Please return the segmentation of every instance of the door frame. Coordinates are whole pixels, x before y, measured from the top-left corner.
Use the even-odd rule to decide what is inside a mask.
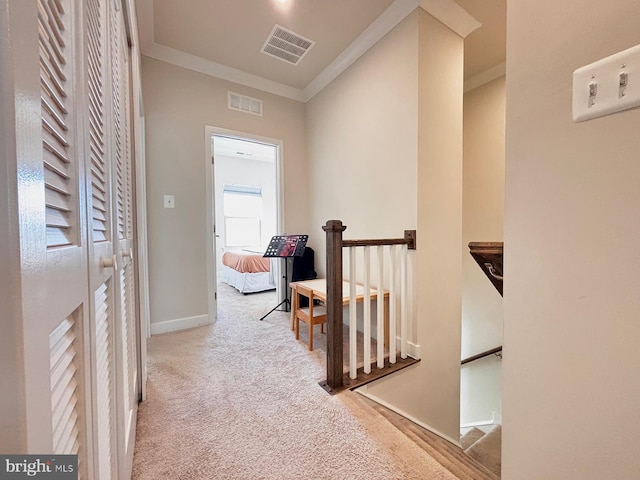
[[[284,142],[279,139],[261,136],[255,134],[205,125],[205,154],[204,159],[205,163],[206,195],[206,251],[207,291],[209,323],[214,323],[217,315],[217,307],[216,303],[217,293],[217,284],[214,225],[215,219],[215,187],[213,183],[213,152],[212,145],[214,136],[223,136],[276,146],[276,161],[275,159],[277,202],[276,208],[277,226],[277,232],[282,233],[284,229],[284,194],[283,190],[284,180]],[[278,298],[280,297],[280,282],[276,281],[276,287]],[[279,272],[276,270],[276,278],[279,278]]]

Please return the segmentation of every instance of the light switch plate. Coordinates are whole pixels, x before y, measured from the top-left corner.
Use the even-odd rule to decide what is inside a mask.
[[[572,106],[574,122],[580,122],[640,106],[640,45],[638,45],[577,69],[573,74],[573,99]]]
[[[164,208],[175,208],[175,199],[174,195],[164,195]]]

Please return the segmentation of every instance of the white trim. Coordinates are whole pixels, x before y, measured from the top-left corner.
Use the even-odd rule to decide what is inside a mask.
[[[156,43],[154,42],[144,53],[146,56],[188,69],[235,83],[253,88],[284,97],[299,101],[303,101],[303,97],[302,90],[227,66]]]
[[[184,318],[171,320],[155,323],[151,323],[151,334],[154,335],[171,332],[197,327],[209,324],[209,315],[201,315],[197,316]]]
[[[497,424],[502,425],[502,416],[501,414],[496,412],[492,412],[492,414],[493,424]]]
[[[479,22],[465,10],[453,0],[420,0],[420,7],[432,16],[441,22],[463,38],[464,38],[477,29],[482,26]]]
[[[421,359],[421,345],[417,344],[407,340],[407,354],[408,356],[417,360]],[[401,347],[401,337],[397,336],[396,339],[396,345],[398,351]]]
[[[349,67],[413,11],[419,7],[447,26],[463,38],[482,25],[478,22],[453,0],[396,0],[337,57],[314,79],[302,90],[174,49],[155,42],[153,28],[153,0],[138,0],[137,4],[140,29],[140,41],[143,55],[218,78],[305,103],[311,99]]]
[[[461,430],[462,429],[466,428],[479,427],[493,425],[495,424],[493,417],[492,419],[481,420],[472,422],[468,422],[460,425]]]
[[[205,125],[205,157],[206,197],[206,250],[208,309],[209,315],[215,322],[216,314],[216,305],[215,294],[217,290],[216,273],[216,258],[213,243],[213,224],[215,217],[213,206],[214,193],[214,186],[212,180],[212,161],[213,155],[212,142],[213,136],[224,136],[268,144],[276,146],[276,161],[277,219],[278,234],[284,232],[284,220],[285,216],[284,195],[284,144],[282,140],[257,135],[250,133]],[[276,281],[277,298],[281,298],[284,294],[281,287],[281,282]],[[280,278],[279,270],[276,270],[276,278]]]
[[[310,100],[349,67],[419,6],[419,0],[396,0],[372,23],[339,55],[314,79],[303,90],[304,103]]]
[[[506,62],[503,62],[493,67],[465,80],[464,85],[464,93],[472,90],[488,83],[506,74]]]
[[[368,392],[368,386],[365,385],[353,391],[379,404],[400,415],[423,428],[450,442],[455,445],[460,446],[460,439],[454,439],[442,433],[395,406]]]

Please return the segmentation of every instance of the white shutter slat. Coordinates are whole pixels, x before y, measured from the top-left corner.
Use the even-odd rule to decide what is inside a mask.
[[[65,104],[66,95],[62,89],[58,87],[58,86],[47,73],[44,69],[44,66],[41,62],[41,71],[40,80],[41,88],[44,90],[45,98],[49,98],[55,105],[56,110],[61,112],[64,114],[68,113]]]
[[[96,371],[97,401],[98,409],[97,416],[98,430],[97,435],[99,455],[98,460],[100,478],[111,479],[111,460],[112,456],[111,443],[111,410],[112,394],[111,377],[112,373],[111,354],[111,337],[109,324],[111,316],[108,301],[110,291],[105,283],[95,291],[96,333],[95,343],[96,347]]]
[[[61,15],[65,12],[64,11],[61,4],[58,8],[52,0],[49,0],[47,3],[52,20],[56,22],[57,28],[60,30],[64,30],[64,24],[62,21]]]
[[[48,189],[45,194],[46,205],[52,208],[62,211],[67,212],[69,211],[67,207],[68,203],[67,197],[63,194],[52,189]]]
[[[91,177],[90,188],[90,194],[92,202],[91,219],[92,241],[97,242],[108,240],[108,211],[105,196],[108,187],[106,173],[104,117],[103,100],[104,96],[103,85],[104,70],[103,53],[103,36],[105,32],[104,20],[101,14],[101,5],[97,0],[88,1],[87,16],[87,66],[88,88],[89,140],[90,173]]]
[[[53,439],[53,452],[59,454],[77,453],[78,449],[74,452],[72,446],[79,445],[80,431],[80,415],[78,391],[81,378],[76,363],[76,353],[79,349],[78,340],[75,330],[75,322],[73,314],[61,322],[49,336],[49,347],[51,390],[52,425]]]
[[[71,72],[67,59],[73,52],[69,53],[66,38],[69,33],[66,24],[69,20],[66,15],[62,0],[38,0],[38,22],[41,96],[43,160],[45,183],[45,212],[48,247],[72,245],[76,236],[74,221],[77,196],[77,188],[74,184],[76,163],[70,153],[73,136],[69,126],[73,124],[73,120],[70,116],[70,94],[71,85],[67,80]]]
[[[113,105],[113,146],[115,173],[116,216],[117,238],[124,239],[126,235],[125,230],[126,225],[125,216],[125,174],[123,138],[123,107],[122,60],[121,37],[120,24],[115,18],[111,25],[111,62]]]
[[[55,171],[50,164],[45,164],[44,178],[45,182],[45,187],[55,191],[66,196],[71,196],[71,191],[70,191],[68,178],[65,178],[59,171]],[[71,204],[70,200],[66,203]]]

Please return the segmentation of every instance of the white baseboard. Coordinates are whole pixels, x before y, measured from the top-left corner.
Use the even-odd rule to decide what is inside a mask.
[[[496,412],[492,412],[492,418],[490,419],[474,421],[475,422],[469,422],[461,424],[460,428],[466,428],[486,426],[495,425],[502,425],[502,415]]]
[[[493,424],[497,424],[502,425],[502,416],[501,414],[496,412],[492,412]]]
[[[209,324],[209,315],[202,315],[172,320],[155,323],[151,323],[151,335],[166,333],[197,327]]]
[[[421,359],[421,347],[419,344],[415,344],[409,341],[407,343],[407,354],[408,356],[417,360]],[[399,353],[401,349],[401,338],[396,336],[396,348]]]
[[[460,425],[460,429],[466,428],[477,427],[493,425],[494,423],[493,417],[492,419],[482,420],[471,422],[464,423]]]
[[[460,439],[453,439],[419,420],[395,406],[368,392],[367,389],[367,385],[363,386],[353,391],[397,413],[414,423],[448,441],[456,446],[460,446]]]

